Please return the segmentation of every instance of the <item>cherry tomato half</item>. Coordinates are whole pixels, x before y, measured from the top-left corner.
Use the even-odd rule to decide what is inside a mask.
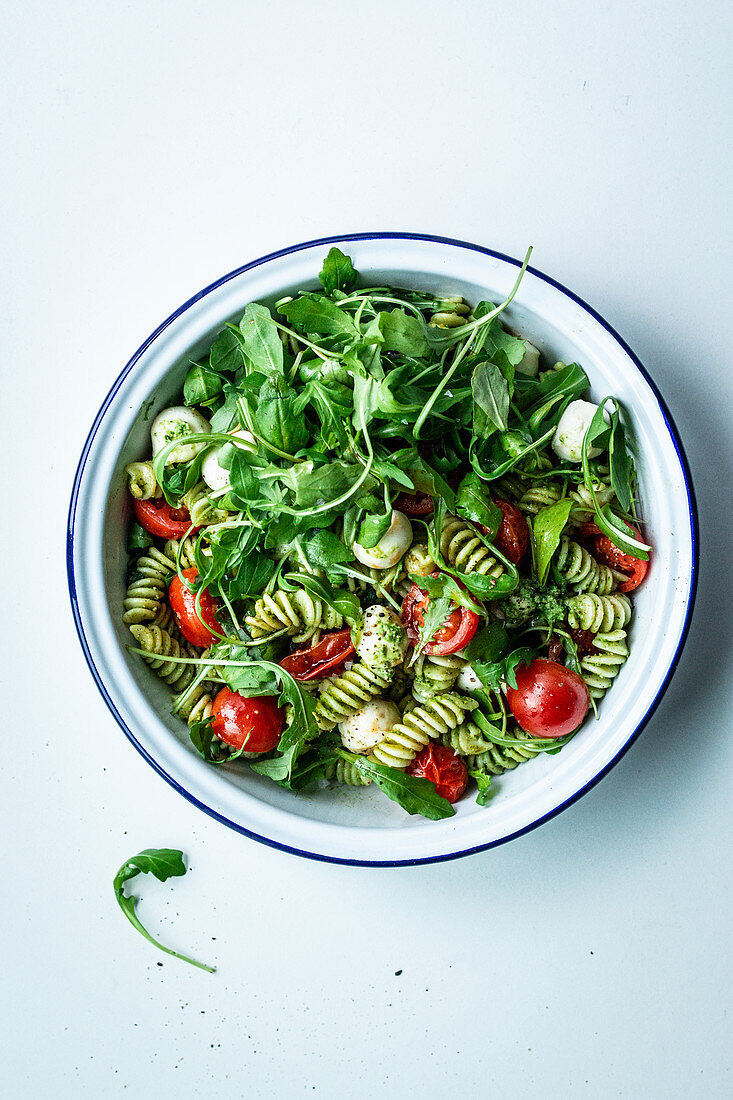
[[[244,747],[246,754],[268,752],[275,748],[279,740],[284,720],[284,712],[273,696],[246,698],[224,686],[214,700],[212,709],[213,717],[212,730],[215,736],[235,749]]]
[[[468,771],[465,762],[450,748],[430,743],[417,755],[406,769],[407,774],[425,778],[434,783],[437,793],[452,803],[456,802],[465,791],[468,781]]]
[[[190,529],[191,523],[189,511],[185,507],[174,509],[162,498],[145,500],[133,499],[133,507],[136,518],[140,525],[152,535],[167,539],[184,537]]]
[[[625,593],[635,590],[643,581],[648,571],[649,561],[642,560],[624,552],[613,543],[611,539],[600,531],[595,523],[585,523],[580,530],[586,541],[589,549],[599,562],[627,575],[628,579],[619,586],[618,590]],[[636,538],[643,542],[641,534],[635,527],[629,525]]]
[[[451,611],[444,625],[436,631],[432,641],[425,646],[425,654],[440,656],[454,653],[465,647],[475,635],[479,622],[478,614],[460,605]],[[413,584],[403,602],[401,613],[401,619],[410,640],[415,644],[419,638],[419,629],[424,623],[423,613],[432,598],[416,584]]]
[[[195,581],[199,571],[193,566],[183,571],[183,577],[189,584],[184,583],[177,574],[169,585],[169,600],[179,628],[186,640],[197,646],[205,647],[214,643],[221,634],[221,628],[216,618],[218,603],[206,588],[201,592],[200,603],[200,616],[196,608],[197,593],[188,585]],[[217,633],[212,633],[210,627]]]
[[[575,730],[583,720],[588,710],[590,701],[589,691],[582,677],[573,671],[553,661],[536,657],[529,665],[520,665],[516,671],[517,689],[509,688],[507,692],[507,700],[513,715],[525,731],[538,738],[556,738],[564,736]]]
[[[316,646],[300,650],[284,658],[279,662],[280,666],[298,681],[305,681],[322,678],[332,672],[355,652],[349,629],[326,634]]]
[[[434,506],[433,499],[427,494],[420,492],[413,494],[403,492],[398,495],[392,507],[409,517],[422,517],[431,514],[434,510]]]
[[[495,505],[501,510],[502,520],[495,538],[495,544],[510,562],[516,565],[521,562],[528,550],[530,541],[528,524],[522,512],[513,504],[500,498],[492,498]]]

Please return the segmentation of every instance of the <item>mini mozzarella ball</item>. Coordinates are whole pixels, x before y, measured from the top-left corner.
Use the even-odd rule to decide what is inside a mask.
[[[581,400],[577,400],[570,403],[561,416],[552,441],[552,447],[560,459],[579,464],[582,460],[582,445],[585,434],[599,406],[591,402]],[[602,451],[591,446],[588,450],[588,458],[596,457]]]
[[[371,702],[339,724],[339,729],[343,746],[349,751],[360,754],[368,753],[389,735],[396,724],[400,722],[401,716],[399,709],[393,702],[379,699]]]
[[[403,661],[408,649],[409,642],[405,629],[396,614],[384,605],[374,604],[365,610],[362,624],[355,646],[358,657],[371,667],[394,668]]]
[[[194,409],[182,406],[163,409],[153,421],[151,428],[152,451],[154,456],[174,441],[193,434],[209,434],[211,430],[209,422]],[[202,442],[190,444],[182,444],[172,449],[165,461],[166,465],[192,460],[206,444]]]
[[[538,373],[539,369],[540,351],[530,342],[525,340],[525,352],[523,358],[515,366],[515,372],[531,377],[536,377]]]
[[[407,517],[401,512],[393,510],[390,526],[386,532],[374,547],[366,548],[362,546],[356,541],[353,545],[353,551],[357,559],[366,566],[381,569],[391,568],[398,563],[412,543],[413,535],[411,524]]]
[[[460,670],[456,682],[456,686],[459,690],[470,693],[482,687],[482,683],[476,675],[472,668],[470,662],[466,661]]]
[[[211,490],[223,489],[229,486],[230,471],[220,464],[219,457],[227,444],[223,444],[219,447],[213,448],[207,453],[202,462],[201,473],[203,479]],[[242,449],[254,451],[256,447],[253,434],[243,429],[239,429],[229,433],[233,438],[231,442],[235,442],[239,439],[243,440]]]
[[[405,555],[403,564],[406,572],[413,575],[424,577],[429,575],[436,570],[437,566],[430,554],[427,546],[423,544],[415,544],[409,549]]]

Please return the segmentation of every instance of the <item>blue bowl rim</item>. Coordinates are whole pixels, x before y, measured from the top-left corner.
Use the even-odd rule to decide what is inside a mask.
[[[609,323],[585,301],[558,281],[532,266],[527,270],[565,295],[589,313],[622,347],[647,382],[657,401],[682,469],[688,501],[692,550],[692,565],[686,614],[678,645],[661,686],[644,717],[612,760],[578,791],[552,810],[520,829],[502,838],[455,852],[413,859],[391,860],[352,859],[312,852],[284,844],[245,828],[203,803],[183,787],[151,756],[126,724],[108,693],[90,651],[78,606],[73,555],[76,505],[89,451],[106,411],[124,380],[150,345],[178,318],[197,302],[232,279],[267,262],[311,248],[361,241],[396,240],[433,242],[474,251],[520,267],[520,260],[484,246],[438,235],[401,232],[364,232],[330,236],[299,243],[262,256],[231,271],[197,293],[172,313],[138,348],[114,382],[97,413],[84,445],[74,479],[69,508],[66,546],[68,582],[72,613],[82,649],[93,678],[109,710],[128,739],[155,771],[186,799],[205,813],[243,835],[281,851],[322,862],[356,866],[395,867],[446,862],[497,847],[531,831],[553,818],[572,805],[595,786],[620,760],[639,736],[655,712],[678,665],[688,634],[696,596],[699,564],[699,535],[697,505],[688,461],[672,416],[654,381],[630,347]]]

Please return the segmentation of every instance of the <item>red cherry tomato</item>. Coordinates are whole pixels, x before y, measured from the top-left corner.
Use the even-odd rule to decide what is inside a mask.
[[[426,778],[435,784],[437,793],[452,803],[456,802],[465,791],[468,781],[468,771],[465,762],[450,748],[430,743],[417,755],[406,769],[407,774]]]
[[[642,583],[648,571],[649,562],[634,557],[626,553],[614,544],[610,538],[602,533],[595,524],[585,524],[581,530],[587,537],[591,553],[602,563],[628,576],[628,580],[619,585],[619,591],[624,593],[633,591]],[[635,527],[629,525],[636,538],[643,542],[641,534]]]
[[[137,521],[152,535],[167,539],[184,537],[191,528],[190,512],[185,507],[174,509],[162,498],[146,500],[133,499],[133,508]]]
[[[583,720],[589,708],[590,698],[588,689],[583,679],[577,673],[553,661],[538,657],[528,665],[520,665],[516,671],[517,689],[508,688],[507,698],[511,711],[523,730],[538,738],[559,738],[574,731]]]
[[[529,530],[527,522],[521,511],[513,504],[500,498],[492,498],[495,505],[501,510],[502,520],[495,538],[495,544],[510,562],[516,565],[520,563],[526,554],[529,547]]]
[[[425,646],[424,652],[429,655],[446,655],[454,653],[465,647],[475,635],[479,622],[478,614],[460,605],[451,611],[444,625],[436,631],[432,641]],[[432,598],[416,584],[413,584],[403,602],[401,613],[401,620],[411,641],[415,644],[419,638],[419,629],[424,623],[424,611]]]
[[[197,646],[205,647],[214,643],[222,633],[221,628],[214,613],[218,610],[218,603],[206,588],[201,592],[200,603],[200,616],[196,608],[197,593],[176,574],[171,582],[169,588],[169,600],[179,628],[186,640]],[[198,571],[194,566],[183,571],[184,580],[192,584],[198,576]]]
[[[433,499],[427,494],[420,492],[413,494],[404,492],[399,494],[394,503],[393,507],[407,516],[418,517],[422,517],[431,514],[434,510],[434,506]]]
[[[273,696],[246,698],[224,686],[214,700],[212,709],[213,717],[212,729],[215,736],[235,749],[244,747],[245,753],[265,753],[275,748],[279,740],[284,720],[284,712]]]
[[[305,681],[322,678],[332,672],[355,652],[349,629],[326,634],[317,645],[307,649],[300,650],[282,659],[278,664],[298,681]]]

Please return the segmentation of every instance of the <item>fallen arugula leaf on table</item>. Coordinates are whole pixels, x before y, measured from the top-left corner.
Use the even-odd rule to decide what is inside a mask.
[[[150,874],[162,882],[172,877],[182,877],[187,871],[184,861],[182,851],[171,849],[146,849],[126,861],[120,868],[115,876],[113,885],[117,901],[124,914],[136,930],[161,951],[210,973],[214,973],[215,969],[177,952],[163,945],[144,928],[136,913],[137,897],[125,894],[124,889],[126,883],[141,873]]]

